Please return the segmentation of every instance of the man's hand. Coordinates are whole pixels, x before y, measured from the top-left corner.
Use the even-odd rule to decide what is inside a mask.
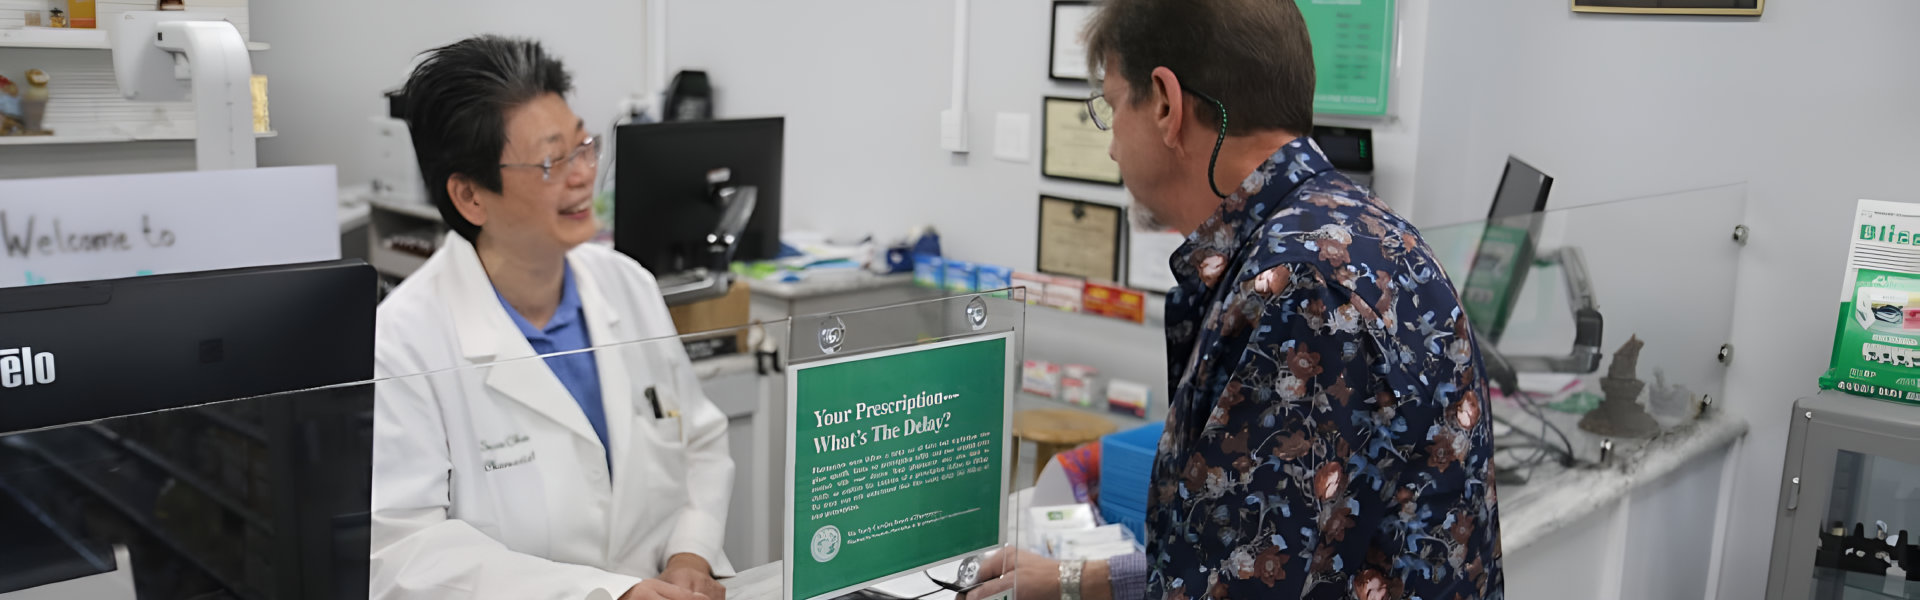
[[[712,577],[710,564],[704,559],[694,554],[682,553],[669,558],[666,568],[657,579],[701,595],[708,600],[725,600],[726,589]]]
[[[690,591],[659,579],[646,579],[635,585],[621,596],[619,600],[714,600],[708,596]]]
[[[991,598],[1017,586],[1015,597],[1021,600],[1054,600],[1061,596],[1060,562],[1023,550],[1002,549],[982,562],[979,580],[985,582],[982,586],[962,596],[963,600]],[[1113,600],[1105,561],[1086,561],[1082,576],[1082,598],[1086,600]]]

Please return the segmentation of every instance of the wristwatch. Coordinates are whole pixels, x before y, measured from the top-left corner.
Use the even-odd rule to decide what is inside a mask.
[[[1081,581],[1085,560],[1075,559],[1060,562],[1061,600],[1082,600],[1082,590]]]

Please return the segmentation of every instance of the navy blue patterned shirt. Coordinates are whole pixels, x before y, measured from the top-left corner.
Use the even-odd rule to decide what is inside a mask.
[[[1299,139],[1282,148],[1245,181],[1171,259],[1180,286],[1169,293],[1166,313],[1172,395],[1166,429],[1156,457],[1147,520],[1148,598],[1326,598],[1451,600],[1504,598],[1487,387],[1478,351],[1454,287],[1416,229],[1367,191],[1337,172],[1311,142]]]

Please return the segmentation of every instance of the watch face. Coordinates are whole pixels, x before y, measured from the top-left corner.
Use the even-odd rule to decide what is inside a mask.
[[[810,548],[812,557],[818,562],[829,562],[838,555],[841,543],[841,531],[833,525],[827,525],[816,531],[811,540]]]
[[[976,555],[965,558],[959,566],[956,584],[963,587],[971,586],[976,583],[980,569],[980,558]]]

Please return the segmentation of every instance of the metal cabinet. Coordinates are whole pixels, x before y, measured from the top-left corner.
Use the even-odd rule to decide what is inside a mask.
[[[1781,490],[1767,595],[1768,600],[1817,600],[1920,599],[1920,543],[1911,536],[1920,535],[1920,408],[1826,391],[1795,403]]]

